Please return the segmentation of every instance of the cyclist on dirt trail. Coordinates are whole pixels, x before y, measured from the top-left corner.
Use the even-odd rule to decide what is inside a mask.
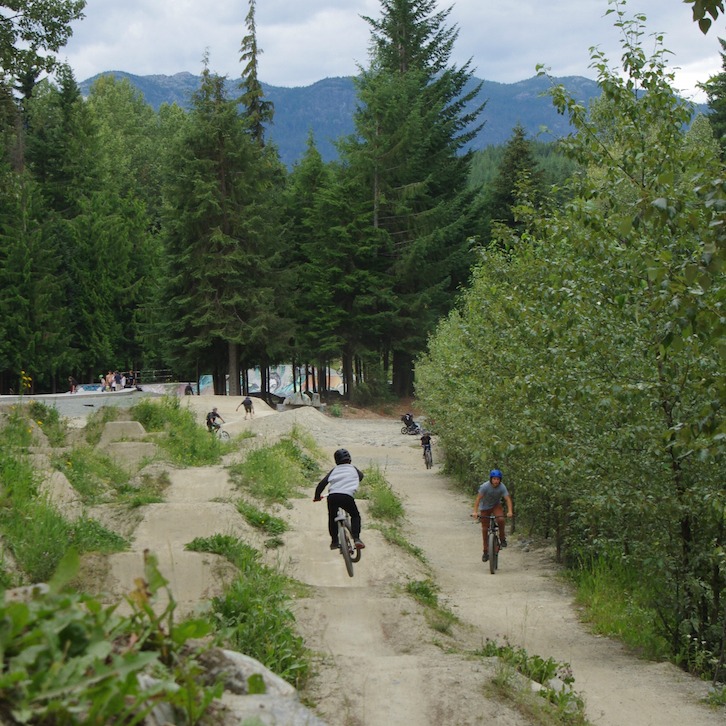
[[[498,524],[500,544],[503,548],[507,546],[504,513],[501,502],[503,498],[507,504],[507,518],[513,518],[513,508],[512,499],[508,491],[502,482],[502,473],[498,468],[490,471],[489,482],[485,482],[479,487],[472,517],[478,517],[481,521],[483,540],[483,550],[482,561],[487,562],[489,558],[488,549],[488,539],[489,515],[494,515]]]
[[[212,411],[207,414],[206,419],[206,424],[209,432],[211,433],[217,431],[222,425],[216,422],[218,418],[222,423],[226,423],[218,412],[218,410],[215,406]]]
[[[423,449],[423,455],[425,458],[426,450],[431,451],[431,436],[428,431],[424,431],[421,437],[421,445]]]
[[[339,548],[337,525],[335,519],[339,506],[351,516],[351,531],[356,549],[363,549],[366,545],[360,540],[361,524],[361,517],[354,498],[355,493],[364,475],[357,467],[353,466],[350,453],[345,449],[341,448],[334,452],[335,467],[329,471],[317,485],[313,501],[317,502],[321,500],[321,494],[326,485],[330,488],[327,499],[328,513],[328,527],[331,538],[330,550]]]

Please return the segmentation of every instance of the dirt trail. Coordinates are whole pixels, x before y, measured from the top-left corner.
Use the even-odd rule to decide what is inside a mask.
[[[699,703],[708,687],[667,664],[650,664],[627,654],[616,642],[593,636],[579,623],[567,588],[555,576],[556,569],[547,551],[528,551],[514,536],[501,557],[500,571],[493,577],[480,561],[481,533],[468,517],[473,502],[459,494],[437,470],[425,471],[417,438],[400,435],[400,426],[391,419],[333,419],[310,408],[278,414],[259,406],[255,421],[245,421],[233,411],[238,400],[214,398],[232,433],[249,426],[263,439],[276,436],[299,421],[329,455],[340,445],[349,449],[358,468],[377,464],[404,503],[407,519],[405,538],[424,551],[434,580],[441,588],[440,599],[462,622],[451,637],[430,628],[420,607],[402,591],[407,581],[429,577],[424,567],[384,541],[379,531],[366,527],[365,502],[361,502],[366,547],[353,579],[347,576],[340,554],[328,550],[325,503],[312,503],[312,496],[292,501],[292,510],[281,509],[291,525],[283,547],[266,557],[310,587],[310,595],[293,603],[299,627],[309,646],[321,655],[309,692],[324,720],[349,726],[479,724],[489,708],[497,709],[497,725],[523,726],[532,722],[497,701],[487,701],[487,684],[494,673],[494,664],[460,656],[462,645],[475,649],[488,638],[525,647],[530,653],[571,663],[577,691],[585,697],[588,719],[598,726],[661,726],[665,724],[723,725],[723,715]],[[112,588],[116,593],[128,591],[139,574],[139,554],[145,547],[156,553],[183,611],[193,609],[221,587],[225,567],[213,556],[184,552],[183,548],[193,537],[232,532],[256,540],[233,508],[234,492],[222,467],[174,471],[165,503],[148,507],[134,537],[134,552],[111,558]],[[202,410],[211,404],[203,397],[187,403]]]

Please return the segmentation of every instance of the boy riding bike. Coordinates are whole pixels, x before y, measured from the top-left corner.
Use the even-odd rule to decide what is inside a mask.
[[[501,502],[503,498],[507,504],[507,518],[513,518],[513,506],[511,497],[507,489],[502,483],[502,472],[498,469],[493,469],[490,473],[488,482],[484,482],[479,488],[472,516],[480,519],[482,528],[483,544],[482,562],[487,562],[489,558],[488,547],[488,531],[489,522],[488,517],[493,514],[496,518],[499,531],[500,544],[502,548],[507,547],[504,513]]]
[[[363,549],[366,545],[360,540],[361,524],[361,518],[354,497],[360,482],[365,475],[353,465],[350,453],[345,449],[338,449],[334,455],[336,465],[317,485],[313,501],[317,502],[321,500],[321,494],[326,485],[330,488],[327,499],[328,513],[328,527],[331,538],[330,550],[337,549],[339,545],[335,518],[339,507],[348,513],[351,518],[351,531],[356,549]]]
[[[218,418],[222,423],[225,423],[224,419],[220,416],[216,407],[206,415],[206,424],[209,432],[212,433],[216,432],[222,425],[216,422]]]

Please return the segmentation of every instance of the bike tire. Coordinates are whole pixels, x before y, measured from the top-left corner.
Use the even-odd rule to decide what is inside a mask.
[[[220,430],[218,433],[219,440],[226,441],[230,440],[230,433],[224,430]]]
[[[488,539],[489,567],[491,574],[495,574],[498,566],[498,538],[494,532],[489,532]]]
[[[352,578],[354,574],[352,556],[351,554],[352,542],[349,531],[343,522],[338,522],[338,534],[341,553],[343,557],[348,575]]]
[[[433,465],[432,456],[431,452],[428,450],[424,454],[426,466],[427,469],[431,469]]]
[[[408,427],[404,426],[401,429],[401,433],[404,434],[408,434],[409,432]]]

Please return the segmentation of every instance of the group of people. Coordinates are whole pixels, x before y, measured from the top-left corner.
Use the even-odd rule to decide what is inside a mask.
[[[133,388],[136,384],[136,377],[134,371],[122,372],[115,370],[109,370],[106,375],[100,374],[99,379],[102,391],[119,391],[128,388]]]
[[[328,530],[331,538],[330,549],[334,550],[339,548],[336,520],[337,511],[339,507],[348,513],[351,519],[351,532],[356,548],[361,549],[365,547],[361,539],[362,520],[355,501],[355,495],[364,475],[352,462],[351,454],[347,449],[341,448],[334,452],[335,465],[319,482],[316,487],[313,501],[321,502],[323,490],[328,487],[327,505],[328,511]],[[505,524],[505,513],[502,502],[507,503],[506,517],[511,519],[514,515],[512,497],[504,484],[502,470],[492,469],[489,474],[489,478],[479,486],[473,510],[472,516],[481,522],[483,542],[482,562],[489,561],[488,545],[488,522],[491,515],[496,517],[501,547],[507,547]],[[431,446],[431,434],[425,431],[420,440],[424,451]]]

